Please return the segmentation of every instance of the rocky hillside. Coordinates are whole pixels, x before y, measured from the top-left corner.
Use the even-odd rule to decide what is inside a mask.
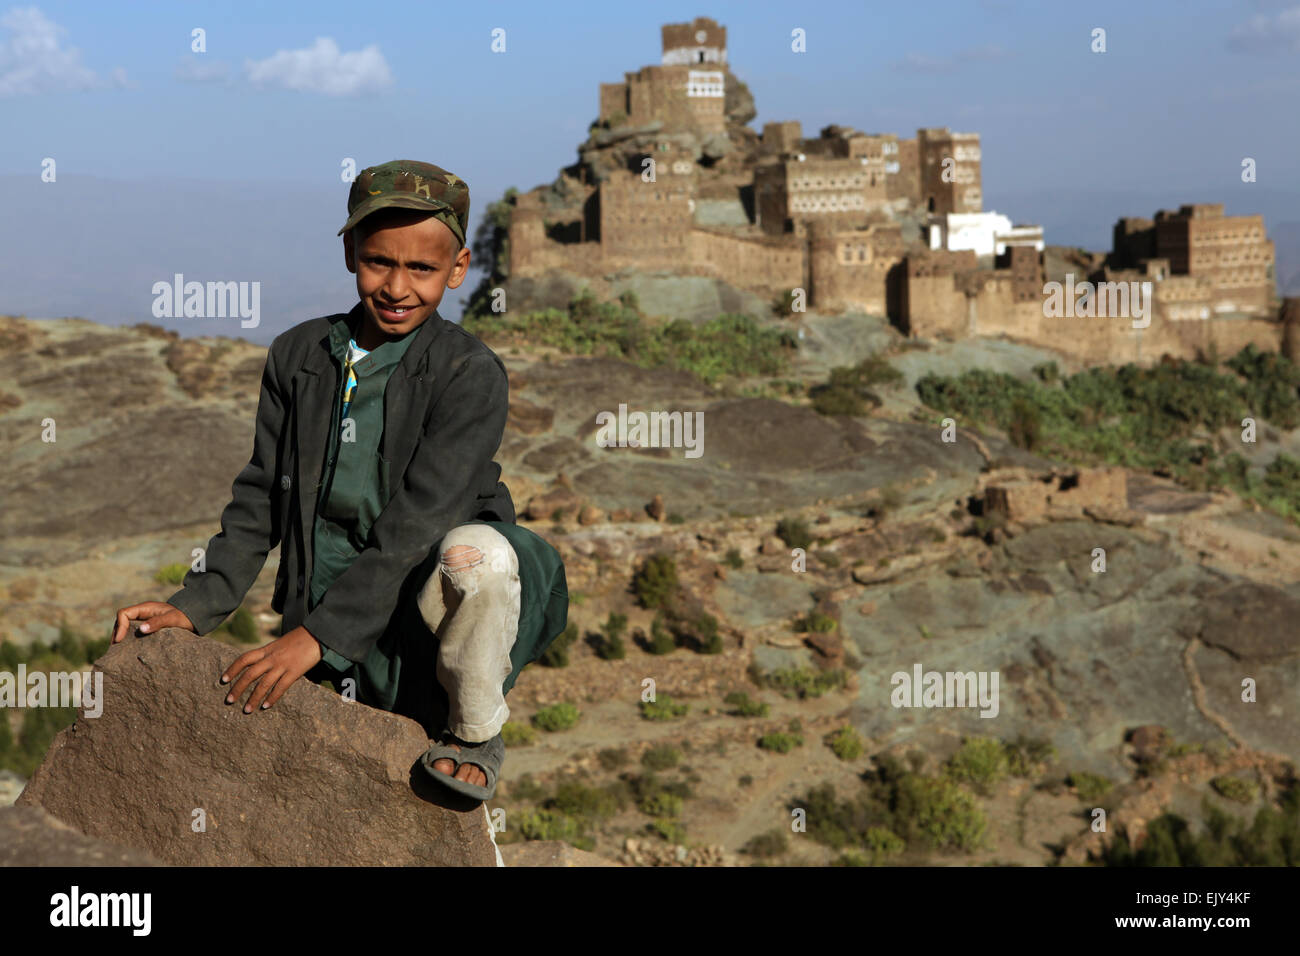
[[[1031,455],[992,433],[941,441],[936,410],[922,408],[910,386],[927,371],[980,367],[1023,375],[1049,354],[1005,342],[976,340],[904,350],[883,320],[808,315],[792,377],[806,383],[882,348],[904,377],[869,415],[824,417],[802,400],[746,397],[675,371],[510,344],[495,345],[511,373],[511,418],[499,458],[521,517],[565,556],[575,629],[566,667],[531,666],[510,695],[513,734],[496,802],[518,825],[497,836],[504,852],[522,838],[561,839],[623,863],[677,865],[857,862],[1048,863],[1093,860],[1120,833],[1134,846],[1166,808],[1198,821],[1212,806],[1248,817],[1291,791],[1300,743],[1294,689],[1300,685],[1300,640],[1289,625],[1300,605],[1300,532],[1228,493],[1192,492],[1151,474],[1078,472]],[[84,321],[0,319],[0,454],[7,492],[0,523],[0,632],[18,644],[55,639],[60,622],[100,637],[117,606],[171,594],[154,576],[207,541],[248,453],[264,349],[237,340],[179,340],[150,328],[110,329]],[[638,410],[704,411],[703,456],[688,459],[680,448],[600,448],[596,413]],[[998,673],[997,716],[968,707],[895,707],[893,674],[921,671]],[[245,604],[270,638],[274,554]],[[657,579],[646,563],[676,571],[666,616],[644,604]],[[627,636],[622,658],[610,652],[609,631]],[[658,705],[642,705],[645,679],[654,679]],[[41,442],[44,419],[56,420],[57,442]],[[1107,810],[1108,831],[1093,833],[1094,809]],[[581,713],[571,726],[557,715],[566,701]],[[803,809],[808,832],[791,831],[792,811]],[[1276,433],[1273,448],[1292,447],[1295,433]],[[1243,701],[1243,680],[1253,680],[1255,700]]]

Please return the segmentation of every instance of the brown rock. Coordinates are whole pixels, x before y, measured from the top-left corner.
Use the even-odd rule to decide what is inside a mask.
[[[832,664],[843,660],[844,650],[842,637],[833,631],[832,633],[809,633],[804,635],[804,643],[828,662]]]
[[[0,808],[0,866],[63,866],[80,867],[103,866],[159,866],[160,862],[143,852],[89,837],[55,818],[38,806],[13,806]]]
[[[144,851],[172,865],[496,865],[497,855],[483,804],[466,805],[426,779],[416,763],[429,744],[417,722],[350,701],[307,681],[297,681],[273,708],[246,716],[239,705],[226,705],[218,678],[240,652],[225,645],[172,627],[154,636],[130,637],[112,647],[94,666],[104,674],[102,716],[82,718],[59,734],[17,804],[40,807],[89,836]],[[206,832],[192,830],[196,809],[204,811]]]
[[[656,494],[650,503],[645,506],[646,513],[655,521],[663,521],[665,513],[664,504],[662,494]]]
[[[791,549],[778,537],[774,535],[770,535],[764,538],[759,550],[762,555],[784,555],[789,553]]]
[[[875,602],[869,601],[859,606],[858,613],[864,616],[869,616],[875,613],[877,606]]]
[[[588,505],[581,510],[578,516],[579,525],[589,525],[597,523],[605,519],[605,514],[602,510],[592,505]]]
[[[576,512],[581,505],[577,495],[570,489],[563,487],[556,487],[542,494],[535,496],[529,501],[525,514],[531,520],[549,520],[558,509],[563,516]]]
[[[554,410],[541,407],[520,398],[512,397],[509,402],[507,428],[524,435],[535,435],[548,431],[552,428],[554,419]]]
[[[1135,756],[1141,761],[1149,761],[1159,757],[1167,745],[1168,739],[1166,729],[1158,725],[1144,725],[1131,730],[1126,740],[1135,748]]]
[[[503,861],[507,867],[618,867],[624,864],[576,848],[562,841],[527,841],[500,847]]]

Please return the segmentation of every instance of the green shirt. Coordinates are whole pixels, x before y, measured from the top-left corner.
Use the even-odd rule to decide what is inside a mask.
[[[344,323],[337,323],[331,331],[331,352],[340,369],[340,387],[335,396],[331,430],[322,477],[322,487],[313,532],[313,570],[307,610],[315,609],[328,589],[366,547],[370,529],[391,496],[386,464],[379,454],[384,425],[384,396],[389,378],[415,337],[414,331],[398,340],[386,341],[352,363],[349,376],[349,353],[360,351],[349,338],[354,332]],[[325,649],[323,659],[334,666],[351,664],[335,652]],[[356,381],[344,416],[344,402],[352,377]]]

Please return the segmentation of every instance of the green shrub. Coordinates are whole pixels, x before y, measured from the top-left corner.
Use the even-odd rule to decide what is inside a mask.
[[[828,382],[810,387],[808,394],[816,411],[824,415],[856,415],[865,413],[868,402],[879,405],[879,400],[871,389],[876,386],[885,386],[898,384],[904,380],[903,374],[890,365],[886,357],[877,354],[865,358],[854,366],[833,367]]]
[[[664,721],[677,719],[685,716],[689,710],[689,705],[684,703],[680,704],[676,703],[668,695],[659,695],[655,701],[641,701],[640,706],[641,716],[645,719],[657,721]]]
[[[580,711],[571,703],[564,701],[540,709],[532,718],[533,725],[546,732],[557,732],[572,728],[578,721],[580,717]]]
[[[1009,772],[1009,762],[1002,742],[986,737],[965,737],[959,750],[949,760],[945,769],[946,774],[954,780],[971,784],[979,793],[987,794],[993,785],[1006,777]]]
[[[570,841],[581,836],[581,828],[578,821],[560,812],[546,809],[525,809],[513,813],[509,819],[517,828],[526,840],[553,840]]]
[[[919,838],[933,848],[972,851],[984,845],[987,821],[972,795],[950,780],[927,778],[909,773],[898,781],[896,817],[907,827],[908,839]]]
[[[825,741],[839,759],[843,761],[851,761],[859,759],[863,752],[864,747],[862,738],[852,726],[846,725],[838,730],[826,736]]]
[[[623,801],[617,793],[609,789],[589,787],[578,782],[571,781],[559,784],[553,797],[547,801],[547,808],[582,821],[594,821],[611,817],[623,809]]]
[[[1210,782],[1211,787],[1222,796],[1228,799],[1243,803],[1249,803],[1257,797],[1259,792],[1259,784],[1255,781],[1228,775],[1222,775],[1214,777]]]
[[[176,586],[182,585],[185,576],[191,569],[191,565],[187,563],[176,563],[166,565],[159,569],[154,576],[158,583]]]
[[[855,867],[880,866],[903,852],[906,845],[903,840],[887,828],[875,826],[867,829],[861,838],[866,850],[850,849],[845,850],[833,865]]]
[[[246,607],[241,606],[216,630],[224,632],[240,644],[250,644],[257,643],[261,637],[255,618]]]
[[[770,732],[759,739],[758,744],[760,748],[784,754],[788,753],[794,749],[803,745],[803,739],[800,735],[781,732]]]
[[[7,709],[0,709],[0,721],[9,731],[9,741],[0,769],[8,769],[25,778],[30,778],[44,758],[56,735],[75,721],[77,716],[77,707],[37,707],[23,709],[22,723],[16,738],[8,724]]]
[[[482,338],[554,347],[568,354],[618,356],[644,368],[668,367],[684,370],[710,384],[738,377],[783,375],[789,363],[789,355],[798,348],[798,340],[788,331],[768,328],[746,315],[724,314],[699,324],[681,318],[662,323],[647,321],[632,298],[624,296],[619,302],[598,302],[589,288],[584,288],[570,301],[567,310],[549,309],[506,315],[483,309],[478,289],[464,319],[467,330]]]
[[[508,793],[512,800],[517,800],[539,802],[547,798],[547,790],[535,781],[530,773],[524,773],[517,779],[512,781],[508,786]]]
[[[598,761],[604,770],[610,771],[615,770],[627,764],[629,758],[625,748],[606,748],[599,751],[597,755]]]
[[[569,655],[569,649],[578,638],[579,630],[576,623],[570,622],[564,631],[552,642],[538,659],[538,663],[544,666],[556,668],[568,666],[570,660]]]
[[[734,716],[763,718],[769,715],[769,705],[765,702],[752,700],[746,692],[731,692],[724,699],[724,703],[733,708],[729,713]]]
[[[607,640],[616,640],[622,637],[626,630],[628,620],[626,615],[615,612],[610,612],[607,619],[604,629],[604,634]]]
[[[805,522],[799,519],[783,519],[778,522],[775,531],[776,535],[790,548],[801,548],[806,551],[813,543],[813,538]]]
[[[917,382],[917,394],[926,405],[957,418],[966,427],[992,426],[1004,430],[1013,442],[1044,455],[1081,464],[1111,464],[1139,470],[1160,470],[1192,490],[1227,488],[1290,520],[1300,518],[1300,463],[1279,454],[1261,480],[1249,472],[1249,463],[1236,451],[1221,452],[1205,435],[1226,427],[1237,428],[1247,415],[1288,430],[1300,424],[1299,369],[1282,355],[1247,346],[1219,370],[1213,362],[1169,362],[1143,368],[1132,364],[1116,367],[1091,367],[1062,380],[1059,385],[976,369],[954,378],[928,375]]]
[[[649,826],[649,830],[658,835],[668,843],[679,845],[684,844],[686,837],[686,831],[684,825],[678,820],[667,818],[657,818]]]
[[[680,612],[674,608],[668,610],[665,616],[668,629],[671,633],[674,646],[689,646],[699,653],[719,654],[723,649],[723,642],[716,617],[695,606],[690,611]]]
[[[1113,782],[1105,777],[1085,771],[1077,771],[1067,776],[1067,784],[1076,789],[1080,799],[1087,803],[1094,803],[1106,795],[1112,788]]]
[[[779,669],[759,676],[763,685],[777,690],[788,698],[806,699],[819,697],[831,690],[844,688],[848,676],[842,667],[824,671],[800,667]]]
[[[526,746],[534,744],[537,738],[536,731],[530,726],[511,721],[507,721],[501,728],[503,742],[507,747]]]
[[[616,612],[611,612],[607,619],[602,637],[597,649],[597,655],[606,660],[620,660],[626,658],[626,649],[621,637],[627,627],[627,616]]]
[[[0,642],[0,669],[13,671],[18,664],[26,660],[26,654],[12,641],[7,638]]]
[[[683,809],[684,801],[680,796],[664,791],[659,791],[641,800],[639,806],[640,811],[652,817],[679,817]]]
[[[1056,759],[1057,753],[1055,747],[1044,738],[1027,739],[1021,734],[1016,741],[1005,745],[1007,756],[1009,773],[1017,777],[1029,777],[1040,773],[1048,763]]]
[[[54,651],[70,665],[76,667],[86,663],[85,657],[87,638],[68,626],[65,622],[61,622],[59,629],[59,635],[54,645]]]
[[[1169,812],[1155,819],[1147,826],[1147,838],[1135,852],[1124,835],[1119,835],[1101,851],[1101,861],[1109,866],[1196,866],[1200,867],[1281,866],[1300,866],[1300,788],[1292,778],[1281,798],[1279,808],[1261,806],[1252,821],[1231,816],[1209,802],[1204,803],[1205,827],[1200,835],[1194,835],[1184,819]]]
[[[833,617],[818,611],[813,611],[805,617],[797,619],[795,623],[795,630],[818,633],[831,633],[838,627],[838,621]]]
[[[673,634],[669,629],[662,615],[658,613],[652,621],[651,628],[652,636],[648,646],[650,653],[658,655],[665,655],[673,652],[677,647],[677,643]]]
[[[641,605],[648,609],[663,608],[676,594],[679,584],[675,560],[670,554],[660,553],[649,557],[638,572],[634,576],[632,585]]]
[[[863,837],[863,841],[870,857],[872,865],[878,865],[888,859],[902,853],[905,848],[905,844],[903,840],[891,831],[883,827],[869,827]]]
[[[682,755],[680,750],[670,745],[665,744],[650,748],[642,754],[641,764],[652,770],[665,770],[677,766],[681,759]]]
[[[728,549],[724,560],[727,565],[734,569],[741,569],[744,565],[743,559],[737,548]]]
[[[775,829],[753,837],[742,847],[741,852],[759,859],[768,859],[783,855],[788,851],[788,836],[783,830]]]

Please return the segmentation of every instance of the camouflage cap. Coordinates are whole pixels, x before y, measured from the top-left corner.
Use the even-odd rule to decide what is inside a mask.
[[[339,236],[356,225],[364,218],[382,208],[401,208],[431,211],[455,234],[462,247],[466,245],[465,239],[469,208],[469,186],[458,177],[435,165],[416,161],[397,160],[364,169],[352,183],[348,201],[349,219],[339,231]]]

